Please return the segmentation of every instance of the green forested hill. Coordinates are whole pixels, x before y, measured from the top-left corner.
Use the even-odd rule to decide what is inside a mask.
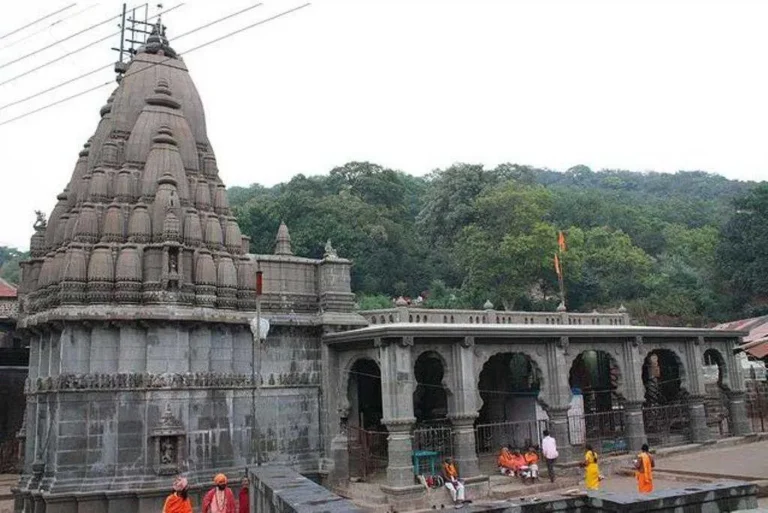
[[[353,259],[353,287],[363,308],[389,305],[391,296],[426,296],[426,306],[479,308],[489,298],[498,309],[555,309],[559,299],[553,263],[558,231],[565,232],[568,247],[562,259],[568,309],[573,311],[606,310],[625,305],[638,322],[697,325],[768,312],[768,185],[736,181],[703,172],[639,173],[617,170],[593,171],[581,165],[564,172],[507,164],[490,169],[474,164],[458,164],[418,178],[370,163],[352,162],[319,176],[299,176],[270,188],[259,186],[229,188],[230,200],[244,233],[252,237],[253,252],[271,252],[281,219],[289,226],[296,254],[321,258],[325,241],[330,239],[340,255]],[[26,254],[0,246],[0,275],[15,283],[18,279],[18,261]]]
[[[569,310],[611,309],[625,303],[637,320],[658,323],[701,324],[762,311],[761,295],[733,278],[734,252],[723,251],[724,241],[732,239],[735,201],[747,197],[757,184],[736,181],[704,172],[642,173],[614,170],[595,172],[581,165],[564,172],[507,164],[491,169],[471,164],[458,164],[420,179],[370,163],[351,162],[322,176],[296,176],[289,182],[272,187],[230,188],[230,199],[244,231],[253,238],[253,251],[270,252],[280,220],[288,224],[297,254],[320,257],[325,240],[330,239],[341,255],[354,259],[353,286],[363,307],[384,306],[392,295],[417,296],[424,293],[430,306],[480,307],[488,298],[500,309],[555,309],[557,302],[557,280],[552,261],[560,229],[566,233],[568,249],[563,258],[567,301]]]

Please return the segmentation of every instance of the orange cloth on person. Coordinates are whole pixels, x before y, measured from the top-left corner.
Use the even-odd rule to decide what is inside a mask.
[[[527,452],[524,457],[524,459],[527,465],[529,465],[536,464],[539,460],[539,459],[538,455],[534,452]]]
[[[528,465],[527,464],[525,458],[521,455],[517,454],[513,454],[512,457],[513,464],[512,468],[516,471],[521,470],[519,469],[523,467]]]
[[[507,450],[502,450],[498,458],[497,463],[499,467],[507,469],[514,469],[515,463],[514,459],[511,453]]]
[[[174,492],[166,499],[163,509],[163,513],[193,513],[193,510],[191,502],[189,498],[182,498]]]
[[[638,491],[641,493],[649,493],[653,491],[652,462],[651,456],[646,452],[642,452],[638,455],[639,467],[635,473],[638,485]]]
[[[453,479],[458,479],[458,472],[454,464],[450,463],[444,463],[443,467],[446,478]]]

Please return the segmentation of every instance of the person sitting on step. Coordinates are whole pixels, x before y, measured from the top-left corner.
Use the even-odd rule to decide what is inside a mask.
[[[532,481],[538,479],[538,465],[539,457],[534,447],[530,446],[528,450],[524,455],[524,459],[526,463],[527,469],[526,473],[523,475],[523,479],[529,479]]]

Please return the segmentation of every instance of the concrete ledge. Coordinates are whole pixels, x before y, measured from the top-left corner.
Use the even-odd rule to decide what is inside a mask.
[[[248,467],[248,473],[251,483],[250,493],[251,511],[258,511],[262,513],[363,513],[363,510],[356,506],[350,501],[335,494],[298,473],[286,467],[278,466]]]

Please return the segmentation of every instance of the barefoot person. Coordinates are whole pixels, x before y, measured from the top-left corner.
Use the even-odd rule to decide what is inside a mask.
[[[653,491],[653,481],[652,470],[655,466],[654,458],[650,455],[648,444],[643,444],[640,452],[635,461],[635,474],[638,485],[638,491],[641,493],[649,493]]]
[[[598,458],[591,445],[587,444],[585,447],[585,455],[584,460],[581,464],[585,469],[585,485],[588,490],[599,490],[600,474],[598,464]]]
[[[223,474],[217,474],[214,479],[215,486],[207,492],[203,500],[203,504],[202,513],[236,513],[236,502],[232,490],[227,487],[227,477]]]
[[[528,468],[527,475],[525,476],[533,481],[538,479],[538,475],[539,469],[538,464],[539,458],[537,453],[534,447],[530,446],[527,451],[524,455],[524,459]]]
[[[186,478],[179,476],[173,481],[173,492],[167,498],[164,504],[162,512],[165,513],[192,513],[193,511],[191,501],[188,496],[188,481]]]
[[[515,463],[511,453],[508,447],[503,446],[497,460],[497,463],[500,473],[504,475],[515,475]]]
[[[454,504],[457,508],[463,505],[465,498],[464,494],[465,492],[463,483],[459,479],[458,471],[455,464],[450,457],[445,459],[443,466],[443,475],[445,482],[445,486],[450,492]]]
[[[249,495],[249,481],[247,477],[244,477],[241,482],[241,486],[238,499],[239,505],[239,509],[238,513],[250,513]]]

